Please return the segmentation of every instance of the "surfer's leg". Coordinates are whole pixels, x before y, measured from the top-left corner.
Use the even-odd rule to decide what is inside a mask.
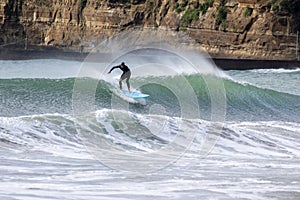
[[[119,81],[119,85],[121,90],[122,88],[122,82],[126,77],[127,79],[126,73],[123,73],[120,78]]]
[[[130,89],[129,77],[128,79],[127,77],[126,81],[129,93],[131,92]]]
[[[127,89],[128,87],[128,92],[131,92],[130,89],[129,79],[131,75],[131,72],[129,71],[124,73],[123,73],[120,78],[119,83],[121,89],[122,87],[122,82],[125,78],[126,79]]]
[[[122,89],[122,79],[120,78],[119,81],[119,85],[121,91]]]
[[[131,73],[129,70],[126,74],[126,81],[129,93],[131,92],[130,89],[130,85],[129,81],[131,74]]]

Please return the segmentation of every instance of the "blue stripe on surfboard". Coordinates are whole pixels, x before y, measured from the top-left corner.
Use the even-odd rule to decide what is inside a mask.
[[[130,93],[126,90],[123,89],[122,92],[127,96],[133,98],[146,98],[150,96],[147,94],[145,94],[138,92],[135,91]]]

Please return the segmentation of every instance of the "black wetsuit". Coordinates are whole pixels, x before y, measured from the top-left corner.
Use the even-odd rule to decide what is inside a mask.
[[[129,81],[131,74],[131,72],[129,68],[125,64],[121,65],[123,64],[116,66],[115,66],[112,68],[111,69],[109,72],[109,73],[115,69],[118,68],[122,70],[123,72],[120,78],[119,85],[120,85],[120,89],[122,89],[122,80],[126,79],[127,86],[130,91],[130,86]]]

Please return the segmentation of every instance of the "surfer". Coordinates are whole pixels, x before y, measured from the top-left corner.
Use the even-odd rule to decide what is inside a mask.
[[[119,84],[121,91],[122,89],[122,82],[125,78],[126,79],[127,87],[128,87],[128,91],[129,93],[131,92],[130,89],[130,85],[129,81],[131,74],[131,72],[129,68],[128,69],[128,65],[127,67],[123,61],[120,65],[112,67],[108,73],[108,74],[112,73],[110,72],[117,68],[121,69],[123,72],[119,80]]]

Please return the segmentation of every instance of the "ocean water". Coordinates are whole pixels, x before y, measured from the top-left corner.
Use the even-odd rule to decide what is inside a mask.
[[[162,72],[164,68],[157,68],[155,72],[141,76],[137,73],[131,79],[132,87],[151,96],[147,100],[137,101],[124,97],[116,88],[119,72],[115,71],[110,77],[94,73],[94,77],[79,76],[83,64],[77,61],[48,60],[0,61],[0,199],[6,200],[18,199],[22,200],[69,199],[205,199],[285,199],[296,200],[300,198],[300,70],[273,70],[223,71],[215,69],[218,73],[214,74],[205,73],[181,72],[155,75],[156,72]]]

